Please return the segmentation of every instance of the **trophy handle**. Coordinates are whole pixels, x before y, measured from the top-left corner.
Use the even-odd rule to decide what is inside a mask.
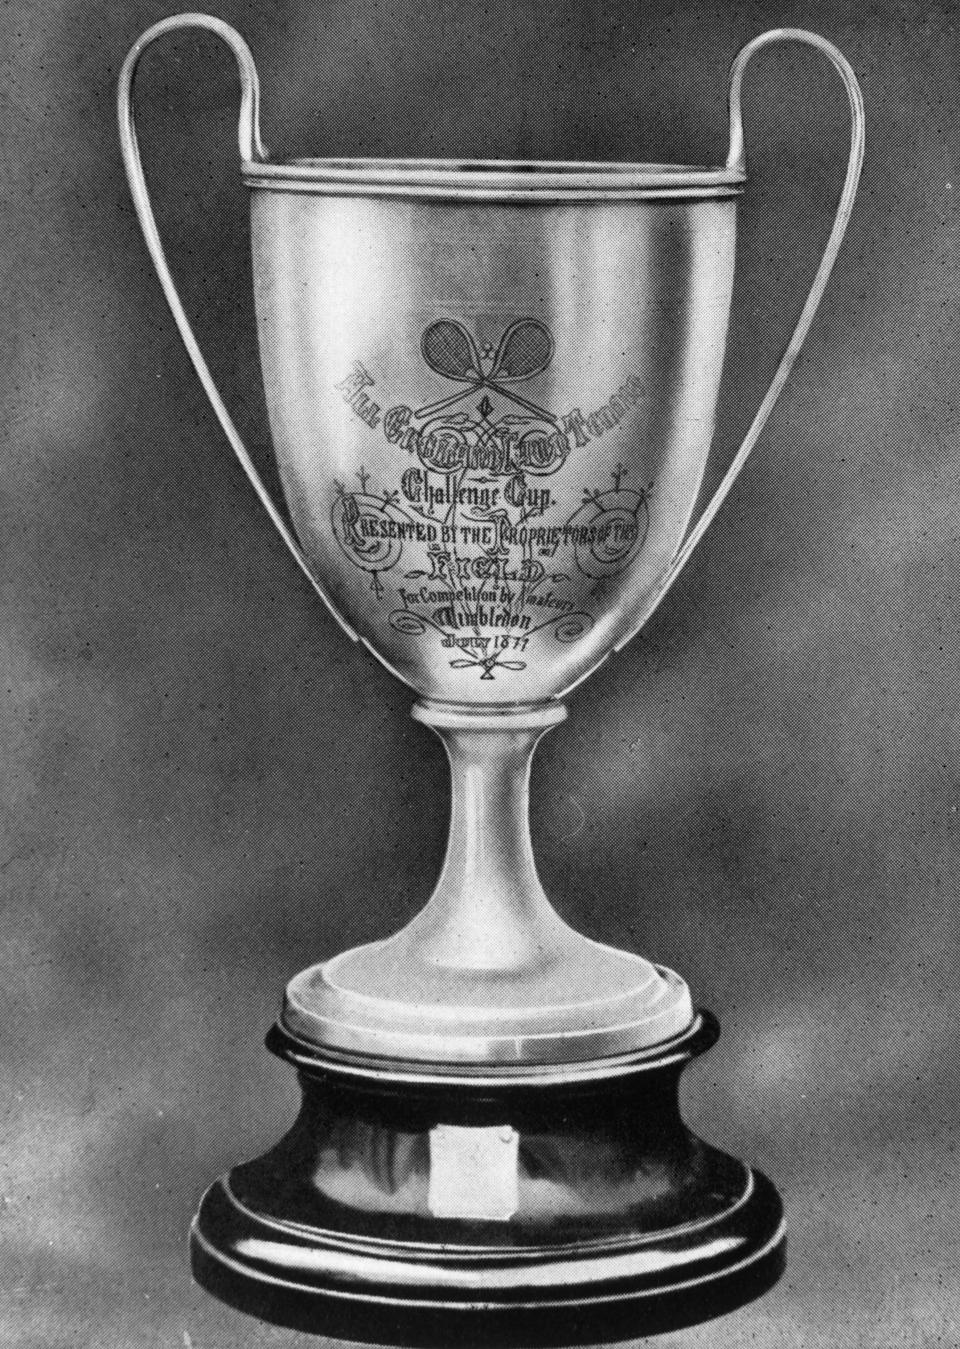
[[[359,637],[337,611],[263,482],[218,391],[181,302],[165,256],[148,193],[138,146],[132,96],[133,83],[140,58],[154,41],[168,33],[192,28],[206,30],[223,39],[232,50],[239,68],[241,91],[238,131],[239,154],[244,162],[263,161],[266,157],[259,130],[259,82],[252,54],[244,39],[226,23],[206,15],[189,13],[173,16],[151,26],[132,47],[120,73],[118,91],[118,116],[122,155],[134,205],[152,262],[188,355],[228,441],[268,515],[299,566],[340,627],[355,641]]]
[[[859,180],[864,150],[864,107],[861,91],[851,66],[835,46],[818,35],[801,29],[784,28],[771,30],[755,38],[740,51],[731,67],[729,95],[730,137],[727,168],[745,172],[746,163],[741,108],[741,88],[745,68],[753,56],[763,48],[778,42],[800,42],[823,52],[842,78],[849,100],[851,116],[851,139],[845,178],[829,238],[802,312],[767,392],[742,443],[717,489],[657,586],[653,590],[629,632],[613,649],[619,651],[641,630],[665,596],[725,500],[756,443],[787,380],[816,313],[848,225]]]

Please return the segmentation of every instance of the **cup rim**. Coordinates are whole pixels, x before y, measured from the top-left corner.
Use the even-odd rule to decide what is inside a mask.
[[[723,197],[739,194],[746,179],[740,167],[711,167],[656,163],[418,158],[414,159],[346,157],[331,158],[297,157],[284,161],[244,162],[243,175],[248,187],[340,195],[390,195],[463,199],[524,200],[643,199]]]

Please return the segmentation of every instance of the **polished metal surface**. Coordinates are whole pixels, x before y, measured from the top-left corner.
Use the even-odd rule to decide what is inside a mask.
[[[241,171],[248,186],[287,191],[342,195],[346,188],[353,195],[426,198],[491,201],[512,203],[630,200],[661,200],[698,197],[711,198],[735,195],[741,190],[745,175],[743,165],[731,164],[724,168],[702,168],[662,164],[618,164],[540,161],[532,164],[474,160],[298,159],[282,163],[254,161],[244,160]]]
[[[413,714],[442,736],[450,761],[453,790],[450,842],[442,874],[427,907],[397,936],[346,953],[298,975],[286,988],[282,1025],[301,1041],[369,1053],[436,1063],[524,1064],[595,1059],[668,1040],[688,1028],[694,1014],[687,985],[671,971],[658,970],[647,960],[584,938],[561,920],[547,900],[536,873],[528,829],[528,785],[531,754],[542,733],[565,715],[556,703],[531,713],[475,713],[470,724],[445,708],[419,704]]]
[[[701,483],[712,433],[733,282],[735,221],[733,200],[503,204],[297,194],[256,189],[252,197],[254,283],[264,377],[274,446],[297,536],[339,611],[393,671],[425,698],[461,704],[525,705],[559,696],[603,659],[624,634],[681,545]]]
[[[145,237],[180,332],[230,443],[289,549],[341,626],[421,696],[417,715],[445,738],[453,772],[454,800],[448,856],[434,898],[403,933],[306,970],[288,986],[283,1023],[299,1039],[349,1052],[444,1064],[546,1063],[596,1059],[668,1041],[691,1024],[691,1003],[682,980],[642,959],[581,938],[555,915],[536,877],[526,824],[529,759],[541,731],[563,715],[557,701],[638,631],[671,585],[751,453],[808,330],[849,219],[863,152],[862,101],[850,66],[829,42],[800,30],[775,30],[744,47],[730,71],[730,151],[725,167],[311,159],[271,163],[259,137],[257,76],[248,47],[228,25],[205,16],[181,15],[155,25],[134,45],[120,78],[119,111],[124,159]],[[208,29],[230,44],[242,74],[238,145],[251,199],[253,286],[270,425],[292,529],[257,474],[199,350],[164,257],[141,169],[130,96],[137,63],[156,37],[183,27]],[[851,154],[833,228],[799,322],[758,413],[717,492],[691,527],[713,432],[734,279],[736,201],[746,177],[739,95],[747,62],[777,41],[799,41],[825,53],[845,82],[852,114]]]

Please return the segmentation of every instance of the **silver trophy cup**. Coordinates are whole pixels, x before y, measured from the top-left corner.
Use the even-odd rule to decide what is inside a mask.
[[[381,1337],[363,1309],[394,1307],[404,1324],[382,1323],[389,1339],[444,1340],[460,1316],[480,1338],[542,1331],[554,1339],[600,1337],[618,1308],[631,1335],[704,1316],[757,1292],[782,1260],[782,1221],[773,1187],[746,1168],[683,1153],[670,1072],[711,1040],[712,1019],[694,1011],[687,985],[673,972],[581,936],[558,918],[536,877],[526,817],[530,758],[541,734],[565,716],[562,698],[641,629],[682,568],[752,451],[808,331],[848,223],[863,154],[862,102],[847,61],[823,38],[790,28],[763,34],[740,52],[730,74],[730,152],[725,166],[300,159],[271,162],[259,140],[257,75],[247,44],[220,20],[185,14],[152,27],[131,50],[120,81],[120,134],[134,202],[171,311],[228,439],[284,541],[340,626],[418,694],[414,715],[444,738],[452,767],[453,797],[448,854],[433,898],[401,933],[306,969],[291,981],[271,1044],[305,1075],[305,1108],[287,1146],[211,1189],[194,1229],[194,1263],[201,1280],[230,1301],[283,1323]],[[252,273],[265,390],[286,512],[271,500],[209,375],[165,261],[141,170],[130,97],[141,54],[162,33],[207,28],[231,46],[241,73],[240,157],[251,200]],[[799,322],[751,428],[715,494],[692,525],[712,437],[734,281],[736,210],[746,179],[739,90],[748,59],[774,41],[804,42],[825,54],[845,81],[853,117],[850,157],[833,229]],[[583,1192],[581,1145],[617,1115],[625,1083],[642,1081],[663,1135],[613,1143],[610,1177]],[[560,1147],[553,1182],[568,1195],[548,1222],[537,1189],[534,1137],[556,1129],[574,1097],[603,1108]],[[371,1144],[359,1118],[395,1160],[408,1138],[403,1182],[392,1167],[360,1181]],[[478,1147],[490,1153],[479,1189],[505,1196],[496,1213],[467,1198]],[[646,1196],[624,1197],[644,1166],[661,1177]],[[529,1095],[541,1112],[538,1135],[515,1104]],[[358,1101],[382,1106],[372,1125]],[[492,1128],[513,1143],[482,1142]]]

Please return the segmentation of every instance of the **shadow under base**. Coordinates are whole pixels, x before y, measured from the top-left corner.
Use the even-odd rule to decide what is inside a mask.
[[[488,1345],[570,1345],[632,1339],[691,1325],[723,1314],[761,1295],[777,1280],[784,1266],[784,1228],[780,1199],[768,1179],[691,1135],[680,1118],[677,1094],[680,1073],[691,1058],[709,1048],[719,1033],[712,1015],[700,1012],[688,1032],[654,1051],[569,1068],[439,1072],[425,1064],[376,1062],[323,1052],[274,1027],[267,1044],[299,1069],[304,1103],[291,1131],[263,1158],[236,1167],[207,1191],[191,1232],[192,1265],[199,1284],[225,1302],[264,1321],[325,1336],[395,1345],[447,1348],[459,1338],[472,1349]]]

